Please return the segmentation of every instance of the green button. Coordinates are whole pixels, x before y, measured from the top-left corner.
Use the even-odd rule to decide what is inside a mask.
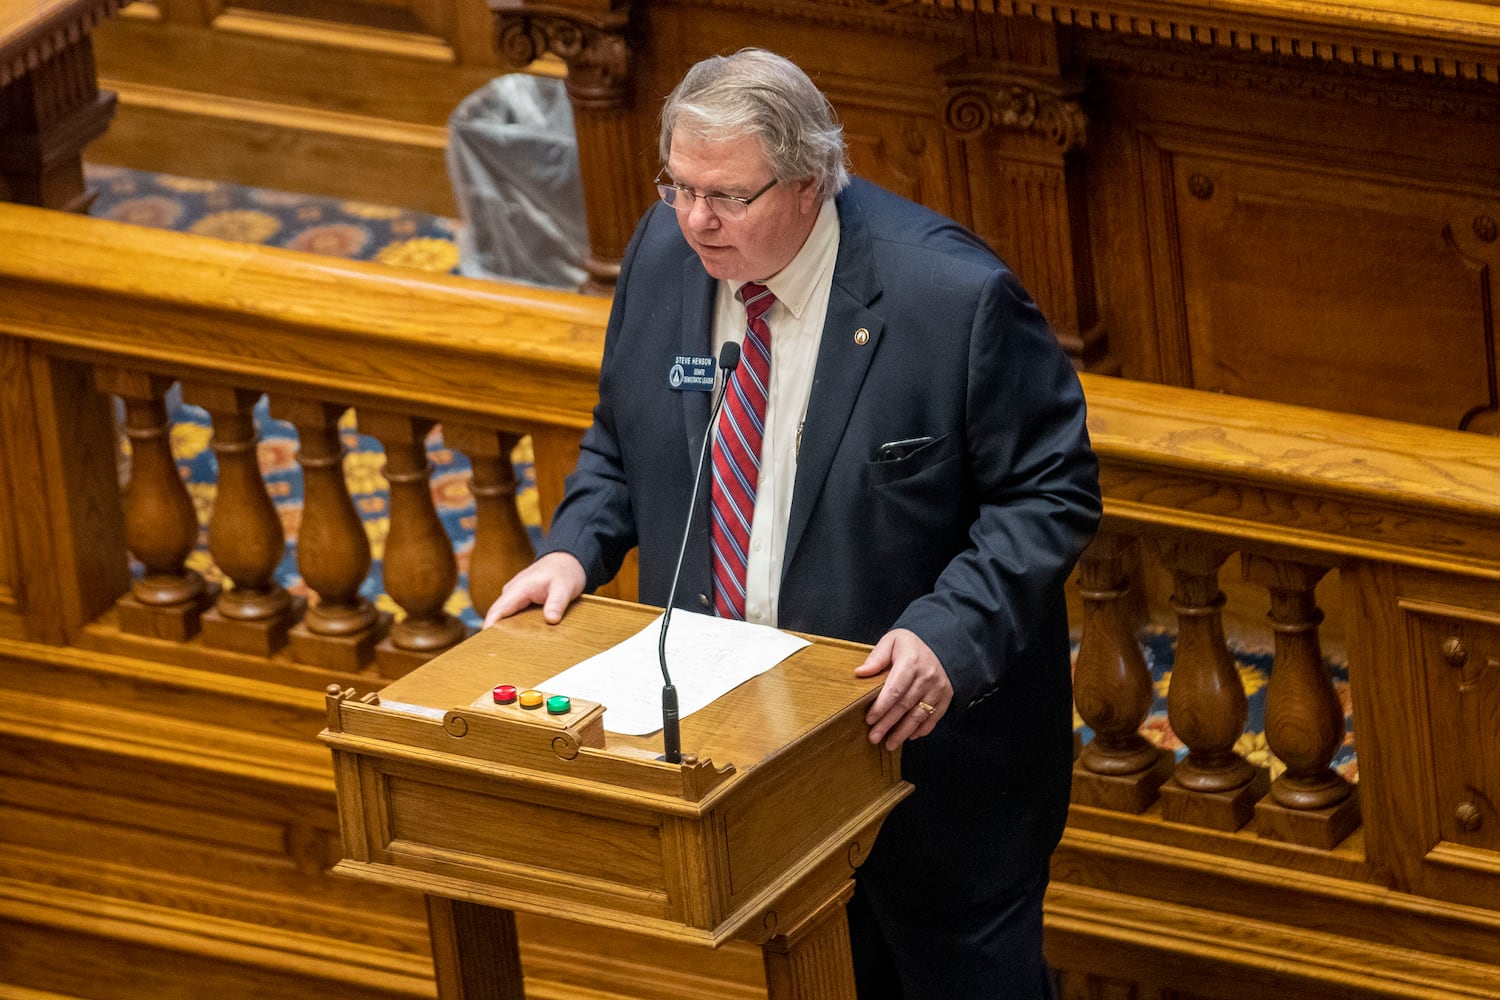
[[[548,713],[552,715],[560,715],[567,714],[571,709],[571,701],[569,697],[564,695],[555,695],[548,698],[546,704]]]

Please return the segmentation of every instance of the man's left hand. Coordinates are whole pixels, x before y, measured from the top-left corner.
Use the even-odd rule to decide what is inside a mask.
[[[884,743],[886,750],[895,750],[906,740],[922,737],[931,732],[951,704],[953,693],[952,685],[937,656],[916,634],[906,629],[895,629],[883,636],[866,659],[855,671],[857,676],[870,677],[888,670],[890,674],[866,715],[871,743]]]

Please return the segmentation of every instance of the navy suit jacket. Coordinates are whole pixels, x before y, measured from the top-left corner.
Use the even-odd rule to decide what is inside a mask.
[[[875,903],[943,909],[1003,892],[1044,866],[1065,822],[1072,754],[1069,648],[1062,585],[1101,514],[1096,464],[1088,443],[1083,398],[1076,375],[1035,305],[1007,268],[974,236],[948,219],[857,179],[836,198],[841,238],[798,458],[779,596],[779,627],[872,643],[892,627],[910,628],[937,654],[954,686],[954,703],[932,734],[903,747],[902,773],[917,789],[889,818],[864,869]],[[709,393],[673,390],[667,373],[675,356],[709,356],[716,285],[683,238],[673,210],[657,204],[641,221],[622,264],[601,367],[600,401],[543,549],[569,551],[581,561],[591,589],[612,578],[630,548],[639,546],[641,601],[665,605],[710,408]],[[698,498],[676,603],[705,611],[711,594],[707,488]],[[882,443],[929,437],[932,443],[893,461],[877,457]]]

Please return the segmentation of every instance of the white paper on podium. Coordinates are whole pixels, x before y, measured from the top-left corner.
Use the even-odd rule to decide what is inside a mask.
[[[678,692],[679,716],[685,718],[747,680],[765,672],[810,642],[770,627],[678,610],[673,611],[667,641],[667,666]],[[626,640],[563,671],[539,685],[541,690],[605,704],[604,729],[623,735],[643,735],[663,729],[661,694],[663,682],[658,655],[661,616]]]

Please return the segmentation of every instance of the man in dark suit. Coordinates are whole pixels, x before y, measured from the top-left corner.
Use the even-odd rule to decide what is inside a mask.
[[[552,623],[580,593],[610,580],[631,548],[639,546],[639,598],[658,605],[667,601],[685,514],[695,511],[679,591],[684,607],[875,644],[859,673],[887,677],[867,716],[870,740],[902,750],[902,774],[916,789],[889,817],[859,874],[849,912],[859,997],[1032,1000],[1052,995],[1041,951],[1042,900],[1050,856],[1066,820],[1071,764],[1071,696],[1064,582],[1101,513],[1079,382],[1033,302],[1006,267],[977,238],[946,218],[846,174],[842,132],[824,96],[794,64],[756,49],[696,65],[668,99],[662,116],[660,203],[643,218],[623,261],[607,335],[596,415],[538,561],[509,582],[485,623],[539,603]],[[747,349],[728,393],[750,393],[756,469],[721,464],[748,444],[729,403],[719,419],[712,497],[691,497],[695,460],[708,426],[712,378],[680,376],[743,335]],[[760,321],[736,295],[748,281],[746,300],[772,303]],[[739,492],[741,514],[723,512],[721,495]],[[768,340],[762,367],[752,363],[752,343]]]

